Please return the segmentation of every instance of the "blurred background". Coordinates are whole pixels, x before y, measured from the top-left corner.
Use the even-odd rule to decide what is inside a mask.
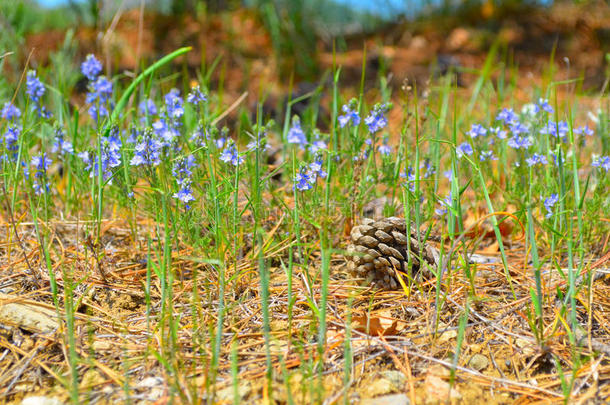
[[[610,45],[610,9],[605,1],[495,0],[305,0],[299,1],[279,0],[0,0],[0,51],[15,53],[6,61],[5,74],[20,75],[26,60],[34,67],[54,65],[66,69],[92,52],[104,59],[107,71],[132,76],[143,66],[182,46],[191,45],[194,50],[176,64],[187,76],[209,75],[212,84],[235,98],[247,91],[254,102],[263,93],[271,100],[304,93],[329,80],[333,65],[340,66],[342,87],[368,91],[399,88],[407,83],[423,89],[432,78],[454,72],[457,86],[469,87],[491,51],[504,69],[513,71],[513,79],[530,87],[549,73],[582,78],[579,85],[583,91],[605,91]]]

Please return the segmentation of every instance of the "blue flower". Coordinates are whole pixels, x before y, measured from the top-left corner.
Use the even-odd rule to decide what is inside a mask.
[[[497,158],[498,157],[494,156],[493,151],[489,150],[485,151],[481,151],[480,154],[479,159],[481,162],[486,161],[497,160]]]
[[[406,186],[411,192],[415,192],[415,185],[416,177],[414,173],[413,169],[410,165],[405,173],[404,170],[401,174],[400,172],[400,177],[407,180],[403,183],[403,186]]]
[[[64,139],[65,135],[63,130],[58,127],[55,131],[55,138],[51,150],[52,153],[59,153],[63,155],[72,154],[74,153],[74,149],[71,142]]]
[[[548,113],[553,113],[554,109],[549,105],[548,100],[548,99],[539,98],[538,102],[534,105],[534,113],[537,114],[542,110]]]
[[[594,131],[587,126],[589,125],[587,125],[576,128],[573,132],[576,134],[581,135],[590,136],[594,135]]]
[[[392,150],[391,146],[387,145],[387,143],[384,143],[378,147],[378,150],[381,155],[385,156],[389,156],[392,151]]]
[[[556,138],[566,141],[567,135],[569,128],[567,122],[561,121],[557,123],[549,121],[547,124],[540,129],[540,134],[551,135]]]
[[[170,120],[176,120],[180,118],[184,115],[183,100],[180,96],[179,90],[175,89],[171,89],[169,93],[165,95],[164,99],[165,101],[166,113]]]
[[[502,121],[507,125],[508,125],[518,120],[518,116],[514,113],[513,109],[505,108],[497,115],[496,120],[498,121]]]
[[[309,169],[309,176],[311,180],[312,178],[312,184],[316,180],[318,176],[321,178],[325,178],[328,174],[323,170],[322,166],[323,162],[321,158],[317,158],[314,162],[310,163],[308,167]]]
[[[473,150],[472,146],[469,143],[465,142],[461,144],[456,148],[456,153],[458,158],[461,158],[465,155],[471,155],[473,154]]]
[[[173,198],[175,198],[179,200],[183,203],[184,203],[187,210],[191,208],[188,204],[188,203],[195,200],[195,198],[192,193],[191,183],[190,182],[186,182],[182,184],[177,192],[173,194]]]
[[[342,106],[342,110],[345,114],[338,117],[339,126],[342,128],[351,123],[354,126],[358,126],[360,122],[360,117],[357,111],[357,101],[353,98],[349,103]]]
[[[102,69],[102,64],[96,58],[93,54],[88,54],[86,59],[81,65],[81,72],[87,77],[89,81],[94,81],[99,74],[101,73]]]
[[[529,128],[525,125],[517,121],[514,121],[509,124],[510,130],[513,134],[514,135],[518,135],[529,132]]]
[[[420,165],[420,169],[426,169],[425,173],[424,174],[424,178],[427,178],[434,174],[436,171],[435,167],[431,164],[429,159],[427,157]]]
[[[487,129],[485,129],[482,125],[478,124],[472,124],[471,129],[466,134],[470,136],[471,138],[475,138],[481,136],[485,136],[487,133]]]
[[[167,124],[166,120],[162,119],[153,123],[152,126],[155,133],[163,142],[163,146],[171,146],[174,141],[180,134],[178,130],[174,127]]]
[[[547,214],[544,216],[547,218],[551,217],[553,214],[552,209],[554,206],[558,201],[558,194],[551,194],[551,196],[545,199],[543,204],[544,204],[545,209],[547,210]]]
[[[237,166],[243,164],[244,158],[240,156],[233,142],[230,142],[228,146],[223,150],[220,156],[220,160],[226,163],[230,163],[234,166]]]
[[[31,161],[31,165],[36,169],[35,177],[42,177],[46,172],[52,163],[51,159],[47,158],[46,153],[41,154],[33,157]]]
[[[488,130],[493,134],[496,135],[498,139],[506,139],[507,135],[507,131],[505,130],[504,130],[498,126],[494,127],[492,127]]]
[[[109,115],[109,107],[111,107],[110,99],[113,92],[113,83],[104,76],[99,76],[95,81],[90,83],[89,87],[89,91],[86,96],[86,102],[91,105],[88,111],[90,116],[97,122],[101,117],[105,117]]]
[[[16,157],[16,152],[19,150],[18,141],[20,135],[21,129],[19,126],[10,125],[7,129],[4,134],[4,146],[7,151],[12,153],[13,157]]]
[[[157,114],[158,112],[157,107],[155,103],[152,99],[148,99],[141,101],[138,107],[138,111],[140,115],[144,116],[148,115],[149,116],[153,116]]]
[[[176,161],[174,165],[172,170],[172,174],[176,180],[179,185],[181,185],[187,182],[190,183],[190,178],[192,175],[192,168],[196,166],[196,162],[194,156],[189,155],[186,157],[179,157]]]
[[[592,165],[593,167],[597,167],[601,169],[604,169],[607,173],[610,169],[610,156],[600,156],[602,157],[597,157],[593,159]]]
[[[12,121],[15,119],[20,117],[21,113],[21,111],[9,101],[5,103],[1,113],[1,117],[6,120],[8,121]]]
[[[196,162],[194,156],[190,155],[186,157],[182,156],[177,159],[173,166],[172,173],[179,187],[178,191],[172,196],[185,204],[185,209],[189,210],[190,208],[188,203],[195,200],[192,190],[192,168],[196,166]]]
[[[554,165],[558,167],[559,165],[560,160],[559,159],[559,155],[553,152],[550,152],[551,157],[552,155]],[[561,155],[561,163],[562,165],[565,164],[565,155],[563,152]]]
[[[295,177],[294,182],[294,186],[297,190],[301,191],[305,191],[311,189],[315,180],[315,178],[312,182],[312,172],[306,167],[302,167]]]
[[[258,140],[254,139],[247,144],[246,149],[249,151],[254,151],[258,149],[262,152],[266,151],[270,149],[270,145],[267,142],[266,138],[263,137]]]
[[[38,156],[34,156],[31,161],[31,165],[35,168],[35,178],[38,179],[33,182],[34,191],[36,195],[40,195],[43,191],[48,193],[49,189],[48,181],[47,183],[46,178],[46,173],[52,162],[52,159],[47,158],[46,153],[43,153]],[[39,181],[42,183],[44,184],[40,184]]]
[[[41,98],[44,94],[46,89],[39,79],[37,77],[36,71],[32,70],[27,72],[26,85],[26,93],[30,98],[33,103],[38,104]]]
[[[302,148],[307,144],[307,140],[304,132],[301,127],[300,121],[296,115],[292,120],[292,125],[287,135],[287,142],[291,144],[298,144]]]
[[[187,102],[188,102],[192,104],[198,104],[207,101],[207,97],[201,90],[199,85],[195,85],[191,90],[187,97]]]
[[[440,208],[435,209],[435,213],[440,216],[441,216],[447,213],[448,209],[452,206],[452,197],[451,190],[448,195],[443,199],[439,201]]]
[[[147,128],[144,132],[142,136],[138,139],[134,149],[135,153],[130,162],[130,166],[136,166],[145,165],[154,167],[160,164],[160,157],[163,146],[163,143],[158,140],[151,129]]]
[[[96,156],[95,161],[87,168],[91,170],[90,177],[98,176],[98,170],[101,170],[102,174],[104,180],[108,180],[112,174],[112,169],[121,165],[121,156],[120,149],[122,145],[121,141],[118,135],[118,130],[115,126],[110,132],[109,136],[101,138],[101,156]]]
[[[318,139],[313,142],[309,147],[309,151],[313,154],[317,154],[319,151],[328,149],[327,148],[327,144],[323,141]]]
[[[373,134],[379,131],[387,126],[388,122],[384,115],[390,107],[385,104],[381,104],[377,103],[373,108],[369,114],[364,121],[367,126],[370,133]]]
[[[524,136],[522,137],[518,135],[516,135],[513,137],[507,142],[508,146],[514,149],[525,149],[529,148],[532,144],[532,142],[528,136]]]
[[[548,161],[545,155],[537,154],[539,153],[534,153],[532,156],[526,159],[526,163],[528,167],[531,167],[537,165],[545,165],[549,162]]]

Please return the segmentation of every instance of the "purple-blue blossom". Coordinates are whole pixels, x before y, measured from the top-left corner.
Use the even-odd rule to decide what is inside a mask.
[[[494,127],[492,127],[488,130],[493,134],[496,135],[498,139],[506,139],[507,135],[507,131],[498,126]]]
[[[526,163],[528,167],[530,167],[538,165],[545,165],[549,162],[548,161],[545,155],[537,154],[539,153],[534,153],[533,155],[526,159]]]
[[[101,72],[102,70],[102,65],[100,61],[96,59],[96,57],[92,54],[88,54],[85,60],[81,65],[81,72],[86,76],[89,81],[94,81]]]
[[[27,72],[26,85],[26,93],[30,99],[33,103],[38,104],[41,98],[44,94],[46,89],[40,80],[38,79],[36,71],[32,70]]]
[[[435,213],[440,216],[441,216],[447,213],[448,209],[452,206],[452,195],[450,191],[449,193],[444,199],[440,200],[439,201],[440,208],[435,208]]]
[[[479,159],[481,162],[488,161],[497,160],[497,158],[498,157],[494,156],[493,151],[489,150],[485,150],[487,151],[481,151],[480,154]]]
[[[113,83],[104,76],[99,76],[95,81],[90,83],[89,87],[89,91],[86,96],[86,101],[90,106],[88,111],[90,116],[97,122],[102,117],[109,116],[109,108],[111,108],[111,104],[110,100],[113,92]]]
[[[507,125],[508,125],[518,120],[518,117],[516,113],[514,113],[513,109],[509,108],[505,108],[497,115],[496,120],[498,121],[502,121]]]
[[[391,146],[387,145],[387,143],[384,143],[378,147],[378,150],[380,154],[384,156],[388,156],[391,154],[392,150]]]
[[[400,177],[407,180],[403,183],[403,186],[406,186],[411,192],[415,192],[415,185],[416,177],[412,167],[410,165],[405,173],[404,170],[401,174],[400,172]]]
[[[307,140],[304,132],[301,127],[300,121],[296,115],[293,119],[291,128],[289,130],[287,136],[287,142],[291,144],[298,144],[302,148],[307,144]]]
[[[456,154],[458,158],[462,158],[465,155],[472,155],[473,153],[473,149],[472,147],[469,143],[465,142],[456,147]]]
[[[173,126],[168,124],[165,119],[160,119],[152,124],[153,129],[155,133],[160,139],[163,143],[164,146],[171,146],[174,141],[181,133]]]
[[[46,153],[42,153],[41,155],[35,156],[31,159],[31,164],[34,168],[36,170],[35,177],[42,177],[46,172],[50,166],[53,161],[47,157]]]
[[[134,155],[130,162],[130,166],[140,166],[142,165],[155,167],[160,164],[161,159],[160,159],[163,146],[163,143],[156,138],[154,132],[148,127],[141,136],[136,140],[136,144],[134,148]]]
[[[514,121],[509,124],[510,131],[511,131],[513,135],[520,135],[528,132],[529,130],[528,126],[525,125],[517,121]]]
[[[51,153],[58,153],[62,155],[70,155],[74,153],[74,149],[72,143],[65,139],[65,134],[63,130],[59,127],[55,129],[55,135],[54,142],[51,149]]]
[[[367,126],[370,133],[373,134],[379,131],[387,126],[388,122],[384,114],[388,111],[389,107],[387,104],[381,104],[377,103],[373,108],[369,114],[364,121]]]
[[[115,126],[110,132],[109,136],[101,138],[101,157],[96,155],[95,162],[90,165],[88,169],[91,170],[90,177],[98,176],[98,172],[100,169],[104,180],[108,180],[112,175],[112,169],[118,167],[121,163],[121,155],[120,151],[122,144],[118,135],[118,131]]]
[[[184,115],[183,100],[180,96],[179,90],[172,88],[164,97],[165,103],[166,113],[168,117],[172,122],[179,119]]]
[[[547,212],[548,213],[544,216],[547,218],[551,217],[553,214],[552,209],[554,206],[558,201],[558,194],[553,193],[555,194],[551,194],[551,196],[545,199],[543,204]]]
[[[147,99],[140,102],[138,108],[138,113],[143,116],[153,116],[157,114],[158,112],[157,107],[155,103],[152,99]]]
[[[192,104],[198,104],[207,101],[207,97],[202,91],[199,85],[197,85],[192,88],[190,93],[187,96],[187,102],[188,102]]]
[[[314,174],[306,167],[302,167],[296,175],[294,181],[294,185],[293,187],[300,191],[304,191],[308,190],[312,188],[315,181],[315,178],[313,182],[311,177]]]
[[[344,114],[339,116],[338,117],[339,126],[342,128],[349,124],[353,126],[358,126],[360,122],[360,117],[357,111],[357,101],[353,98],[349,103],[342,106],[342,110]]]
[[[601,169],[603,169],[607,172],[610,171],[610,156],[601,156],[593,159],[592,165],[593,167],[597,167]]]
[[[36,180],[33,182],[33,186],[35,194],[38,195],[42,194],[43,191],[48,193],[49,189],[48,181],[47,183],[46,178],[46,173],[52,163],[51,159],[47,158],[46,153],[43,153],[39,155],[32,158],[31,163],[35,170],[35,176]]]
[[[556,138],[561,138],[559,139],[565,140],[567,136],[569,129],[567,122],[561,121],[557,123],[550,121],[540,129],[540,134],[551,135]]]
[[[522,137],[518,135],[515,135],[507,142],[508,146],[514,149],[525,149],[529,148],[532,144],[531,140],[528,136],[524,136]]]
[[[6,101],[2,109],[1,116],[4,119],[8,121],[12,121],[21,116],[21,111],[14,105],[10,101]]]
[[[244,158],[240,156],[236,148],[234,143],[231,142],[221,153],[219,159],[226,163],[230,163],[234,166],[237,166],[243,164]]]
[[[534,105],[534,113],[537,114],[542,110],[548,113],[553,113],[554,109],[552,108],[548,102],[548,99],[539,98],[538,102]]]
[[[186,157],[181,156],[176,160],[172,169],[172,174],[178,184],[182,184],[185,182],[189,181],[190,177],[192,177],[192,170],[196,165],[196,161],[193,155],[189,155]]]
[[[192,169],[197,165],[193,155],[189,155],[185,157],[183,155],[176,159],[172,169],[172,176],[175,178],[179,188],[177,192],[173,194],[173,197],[185,204],[185,209],[190,210],[190,207],[188,203],[195,200],[192,190]]]
[[[4,134],[4,145],[5,149],[9,152],[13,152],[13,153],[17,152],[19,148],[18,143],[19,136],[21,132],[21,127],[14,125],[10,125],[6,130]]]
[[[472,124],[471,128],[466,134],[470,136],[472,138],[476,138],[481,136],[485,136],[487,133],[487,129],[482,126],[483,125],[477,124]]]
[[[594,135],[594,133],[593,129],[589,128],[588,125],[585,125],[574,129],[573,133],[583,136],[590,136]]]
[[[315,182],[315,179],[319,176],[320,178],[324,178],[328,175],[327,174],[323,169],[322,165],[323,163],[321,158],[317,159],[308,165],[310,178],[314,180],[311,182]]]

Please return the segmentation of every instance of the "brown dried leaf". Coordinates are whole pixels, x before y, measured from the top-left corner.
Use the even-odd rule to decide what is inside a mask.
[[[355,324],[354,329],[361,332],[366,333],[372,336],[386,336],[395,334],[397,331],[398,321],[392,319],[388,316],[380,314],[374,314],[370,317],[368,313],[363,315],[354,315],[352,318]]]

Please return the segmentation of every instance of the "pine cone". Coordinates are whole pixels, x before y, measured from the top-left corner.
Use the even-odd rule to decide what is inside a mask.
[[[414,276],[419,273],[428,278],[430,274],[426,267],[421,265],[419,256],[430,266],[436,266],[439,255],[437,250],[431,246],[423,244],[423,250],[418,241],[417,231],[409,226],[408,235],[405,218],[389,217],[377,221],[368,218],[362,219],[362,224],[351,229],[351,243],[347,248],[348,269],[354,276],[365,279],[367,284],[372,284],[384,289],[396,289],[401,286],[396,277],[396,270],[409,274],[408,260],[410,256],[412,266],[410,275]],[[422,235],[419,240],[423,240]]]

